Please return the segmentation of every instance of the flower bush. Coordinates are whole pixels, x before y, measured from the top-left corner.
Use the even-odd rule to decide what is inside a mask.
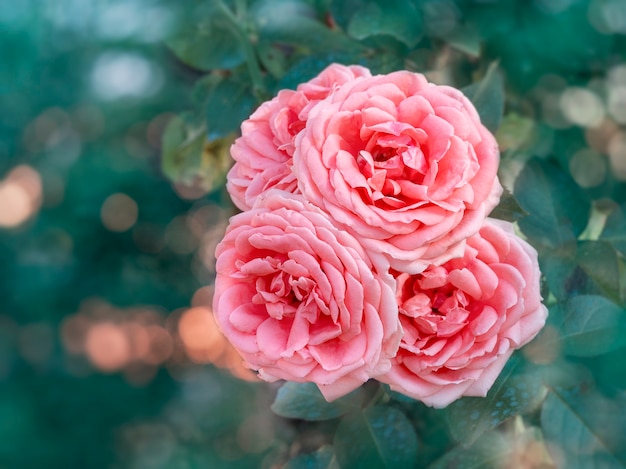
[[[228,191],[242,213],[232,218],[224,239],[217,247],[217,272],[214,311],[221,329],[261,378],[315,383],[329,401],[341,397],[372,378],[388,383],[396,390],[432,406],[442,407],[464,395],[484,397],[513,351],[533,338],[545,322],[547,311],[541,303],[537,252],[515,235],[511,227],[486,218],[500,199],[502,188],[497,177],[499,154],[495,138],[482,124],[472,103],[459,90],[429,83],[422,75],[406,71],[372,76],[366,68],[333,64],[295,91],[281,91],[276,98],[262,105],[242,126],[242,136],[233,144],[232,155],[236,162],[228,177]]]

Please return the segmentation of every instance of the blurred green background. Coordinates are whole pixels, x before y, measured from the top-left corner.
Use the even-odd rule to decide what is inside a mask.
[[[504,80],[489,82],[502,88],[490,117],[502,150],[501,179],[528,213],[519,226],[539,252],[544,276],[544,297],[552,303],[550,325],[524,353],[524,359],[556,380],[543,379],[541,393],[567,382],[593,395],[571,401],[590,412],[589,401],[622,411],[626,387],[626,313],[626,44],[626,7],[622,0],[394,0],[285,0],[225,1],[226,6],[250,7],[245,20],[264,79],[256,84],[236,30],[214,26],[224,19],[211,0],[0,0],[0,468],[226,468],[279,467],[278,462],[322,447],[318,462],[332,456],[323,445],[331,441],[337,422],[314,424],[280,419],[269,412],[276,386],[258,383],[216,331],[209,306],[214,272],[213,252],[234,209],[222,187],[228,141],[258,100],[310,78],[332,61],[364,64],[378,74],[404,68],[425,73],[431,81],[462,87],[484,77],[491,63],[497,60]],[[606,451],[626,466],[623,423],[598,419],[573,425],[571,434],[545,424],[570,417],[551,393],[543,409],[543,429],[552,441],[552,459],[545,454],[538,406],[523,410],[527,432],[506,421],[504,430],[519,437],[506,454],[511,467],[554,467],[555,456],[580,436],[613,432]],[[420,458],[429,463],[441,457],[438,467],[453,467],[464,454],[451,436],[446,415],[397,396],[392,403],[408,415],[420,438]],[[580,326],[577,317],[598,309],[596,319]],[[214,147],[204,147],[206,135],[218,139]],[[169,123],[170,133],[163,150],[162,136]]]
[[[211,282],[214,249],[228,216],[219,198],[177,191],[161,174],[160,150],[162,130],[172,114],[189,106],[190,87],[199,74],[177,61],[162,41],[178,20],[180,3],[148,0],[103,1],[98,0],[0,1],[0,468],[179,467],[255,467],[272,438],[271,426],[249,425],[251,419],[263,419],[265,387],[247,383],[204,363],[217,362],[224,368],[241,366],[212,334],[210,312],[204,307],[210,299],[210,291],[198,295],[191,311],[191,299],[201,286]],[[262,439],[252,434],[263,429]]]

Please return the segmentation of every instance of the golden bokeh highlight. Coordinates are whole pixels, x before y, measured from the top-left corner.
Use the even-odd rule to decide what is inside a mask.
[[[104,226],[109,230],[115,232],[123,232],[128,230],[134,226],[137,221],[138,215],[138,204],[130,197],[123,193],[116,193],[109,196],[102,205],[101,210],[101,219]]]
[[[218,330],[210,308],[200,306],[188,309],[182,315],[178,327],[178,332],[189,358],[196,363],[210,363],[216,361],[223,352],[222,342],[223,338]]]
[[[131,348],[128,338],[123,329],[114,323],[104,322],[94,324],[89,330],[85,339],[85,348],[86,354],[91,363],[103,372],[113,372],[121,369],[131,360]]]
[[[12,169],[7,175],[4,180],[0,181],[0,227],[9,228],[17,227],[25,222],[36,214],[41,206],[43,188],[41,178],[38,172],[34,169],[26,165],[21,165]]]
[[[210,363],[221,368],[229,370],[236,377],[247,380],[256,380],[256,374],[244,366],[242,358],[221,332],[218,327],[213,314],[211,306],[213,295],[213,287],[207,286],[197,290],[192,299],[192,307],[183,311],[178,322],[177,332],[186,354],[192,362],[201,364]]]
[[[212,287],[203,287],[196,292],[191,307],[167,313],[154,306],[143,306],[128,308],[117,308],[99,298],[89,298],[82,303],[78,312],[65,318],[60,329],[61,340],[65,351],[75,357],[82,357],[96,370],[106,373],[121,372],[130,384],[145,385],[154,377],[161,365],[175,372],[177,368],[210,364],[230,371],[233,375],[246,380],[257,380],[255,373],[245,367],[241,357],[220,332],[215,321],[209,304],[212,298]]]

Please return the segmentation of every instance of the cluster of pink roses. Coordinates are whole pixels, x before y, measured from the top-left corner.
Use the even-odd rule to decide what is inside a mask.
[[[227,188],[241,213],[233,217],[222,242],[218,245],[214,311],[221,330],[260,377],[271,382],[278,379],[316,383],[328,401],[346,394],[371,378],[390,384],[390,388],[440,408],[464,395],[484,397],[513,351],[533,339],[545,322],[547,311],[541,302],[537,252],[515,234],[510,223],[486,218],[498,202],[502,189],[497,177],[499,158],[498,145],[467,98],[457,89],[428,83],[423,75],[404,71],[373,77],[365,67],[333,65],[295,91],[285,90],[263,105],[241,126],[242,134],[231,149],[235,164],[229,174]]]

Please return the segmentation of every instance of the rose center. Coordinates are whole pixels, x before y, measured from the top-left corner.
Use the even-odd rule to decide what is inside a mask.
[[[405,290],[409,295],[401,306],[403,327],[413,330],[414,334],[407,334],[407,338],[412,336],[416,342],[420,342],[424,345],[433,340],[443,337],[449,337],[457,333],[467,325],[470,319],[469,303],[465,294],[460,290],[448,285],[430,289],[421,289],[416,280],[410,293]]]

